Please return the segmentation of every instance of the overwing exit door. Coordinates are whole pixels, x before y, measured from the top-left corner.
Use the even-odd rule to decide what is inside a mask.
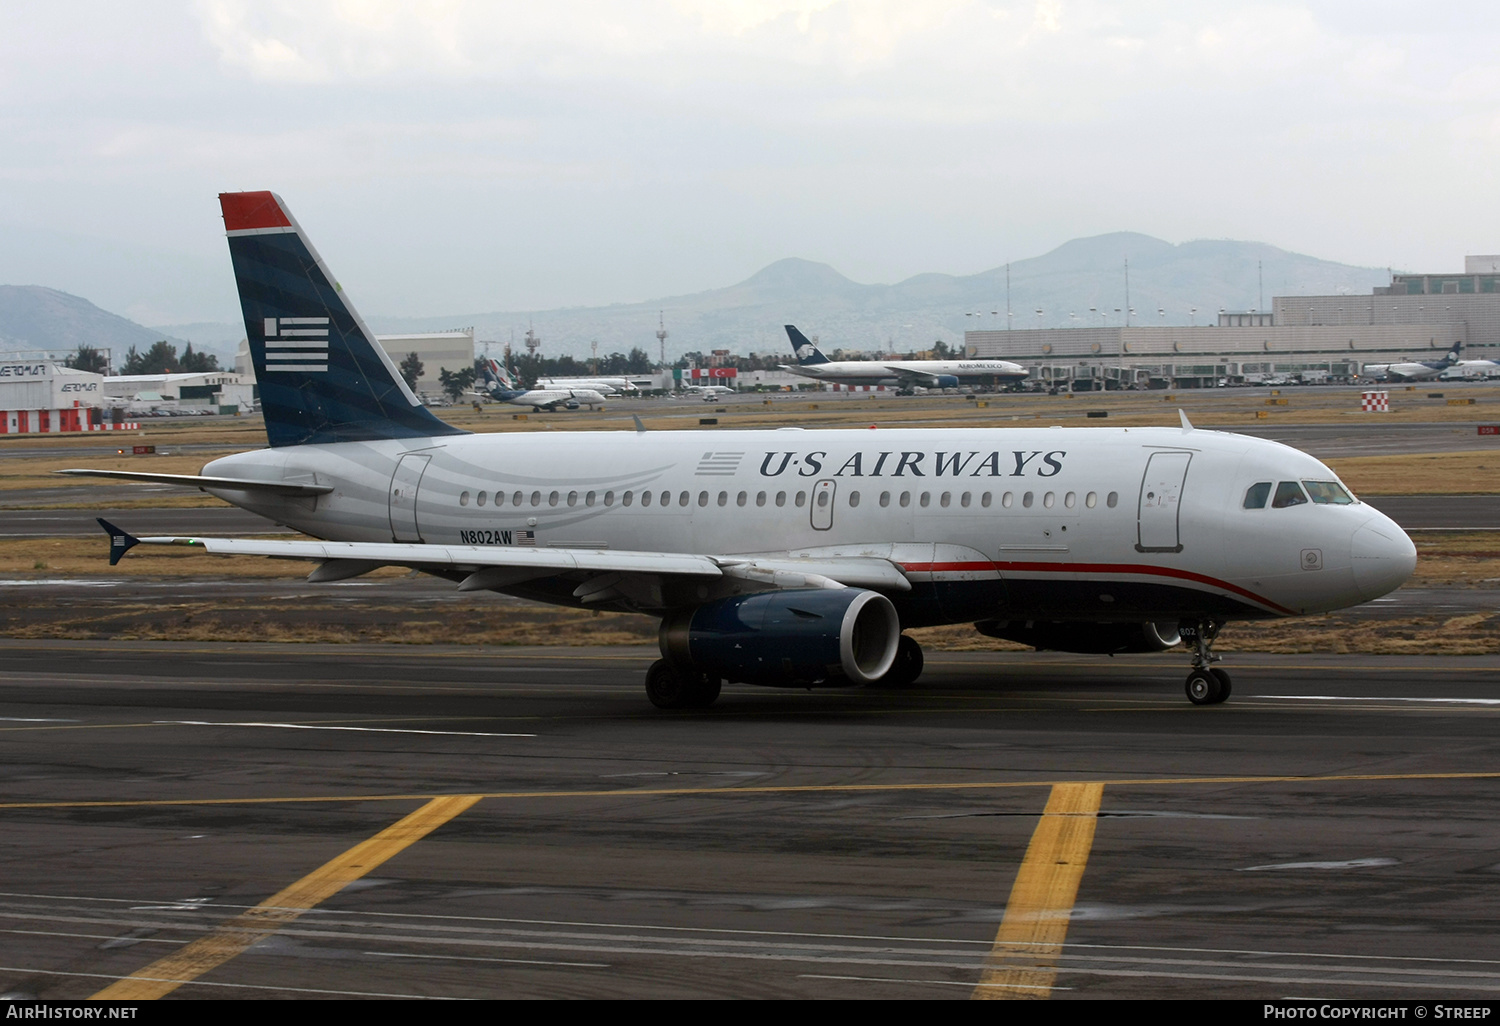
[[[422,542],[416,518],[416,506],[420,481],[430,459],[427,455],[408,454],[401,458],[393,475],[389,496],[389,516],[393,539],[398,542]]]
[[[820,480],[814,485],[811,497],[810,509],[811,526],[817,530],[830,530],[833,524],[834,502],[836,483],[832,480]]]
[[[1138,533],[1137,552],[1180,552],[1180,503],[1191,455],[1187,452],[1156,452],[1151,455],[1143,478],[1138,507]]]

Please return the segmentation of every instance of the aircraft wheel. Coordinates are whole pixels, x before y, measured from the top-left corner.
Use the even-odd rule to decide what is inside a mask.
[[[694,678],[681,672],[665,659],[654,661],[648,669],[646,677],[646,691],[648,699],[657,708],[670,710],[690,707],[696,691]]]
[[[900,635],[896,655],[891,667],[874,686],[893,688],[907,687],[915,683],[923,671],[924,659],[921,647],[915,640],[905,635]]]
[[[1220,694],[1216,701],[1221,703],[1228,699],[1232,692],[1232,681],[1230,675],[1224,670],[1217,668],[1212,668],[1210,671],[1218,681],[1221,687]]]
[[[1214,704],[1222,700],[1223,686],[1213,672],[1209,670],[1195,669],[1188,677],[1185,684],[1185,692],[1189,701],[1196,705],[1205,705]]]
[[[690,708],[706,708],[712,705],[720,695],[723,681],[719,678],[712,676],[701,676],[695,683],[692,697],[689,704]]]

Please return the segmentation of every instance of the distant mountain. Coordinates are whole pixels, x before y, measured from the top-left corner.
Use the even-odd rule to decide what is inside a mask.
[[[656,358],[659,311],[669,332],[667,357],[720,348],[742,353],[790,353],[782,325],[793,322],[829,349],[904,351],[925,348],[937,339],[958,344],[965,330],[1007,327],[1007,270],[1003,265],[968,277],[927,272],[894,284],[857,284],[826,264],[793,258],[777,261],[743,281],[724,288],[637,303],[531,312],[487,312],[412,318],[368,317],[375,332],[405,333],[475,326],[477,339],[519,343],[529,325],[543,338],[542,355],[586,357],[595,338],[602,354],[640,347]],[[1273,295],[1364,294],[1389,281],[1387,270],[1332,263],[1252,241],[1200,240],[1176,245],[1138,233],[1116,233],[1071,241],[1043,255],[1009,265],[1009,322],[1015,329],[1120,324],[1131,307],[1133,324],[1213,324],[1219,309],[1269,309]],[[217,354],[228,367],[244,328],[238,323],[204,322],[147,328],[66,293],[37,286],[0,286],[0,349],[72,349],[81,343],[114,349],[116,361],[130,345],[145,346],[163,337]],[[1126,299],[1125,261],[1129,260],[1129,303]]]
[[[0,351],[35,350],[73,350],[82,344],[101,349],[112,349],[116,364],[132,344],[143,350],[166,335],[99,308],[86,299],[46,287],[0,285]]]
[[[669,358],[687,351],[781,352],[788,345],[781,325],[794,322],[828,348],[878,350],[926,348],[936,339],[960,343],[964,331],[1007,327],[1007,269],[1002,266],[970,276],[925,273],[892,285],[855,283],[826,264],[786,258],[727,288],[633,304],[529,312],[490,312],[419,318],[371,318],[373,329],[383,333],[411,332],[474,325],[479,339],[518,342],[530,324],[543,339],[542,354],[586,356],[594,338],[604,353],[640,346],[656,357],[658,311],[667,323]],[[1009,324],[1016,329],[1123,324],[1126,310],[1134,308],[1131,323],[1177,325],[1214,323],[1219,309],[1269,309],[1273,295],[1365,294],[1390,280],[1386,270],[1333,263],[1254,242],[1199,240],[1176,245],[1138,233],[1115,233],[1071,241],[1044,255],[1011,263],[1009,270]],[[1125,261],[1129,260],[1129,302],[1126,298]]]

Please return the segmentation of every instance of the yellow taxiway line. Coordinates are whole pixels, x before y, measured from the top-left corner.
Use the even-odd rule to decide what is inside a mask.
[[[478,795],[458,795],[432,799],[416,811],[339,856],[307,876],[178,951],[114,983],[93,995],[93,999],[126,1001],[158,999],[214,969],[292,921],[475,804]]]
[[[990,956],[972,995],[973,999],[1042,999],[1050,996],[1076,896],[1092,846],[1104,788],[1100,783],[1055,784],[1014,882]]]

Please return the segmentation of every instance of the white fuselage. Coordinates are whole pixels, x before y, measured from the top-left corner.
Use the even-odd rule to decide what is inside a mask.
[[[612,377],[544,377],[537,380],[537,387],[544,389],[589,389],[605,395],[639,391],[639,386],[624,378]]]
[[[209,463],[204,474],[332,485],[331,495],[290,499],[209,488],[232,502],[320,538],[345,541],[414,542],[457,546],[528,545],[673,553],[859,555],[888,558],[930,593],[929,606],[903,616],[903,622],[958,622],[1020,610],[1033,616],[1085,620],[1169,618],[1195,600],[1226,610],[1231,618],[1312,613],[1365,602],[1400,585],[1415,564],[1415,549],[1400,528],[1366,503],[1243,509],[1245,491],[1256,482],[1335,481],[1334,473],[1310,456],[1272,441],[1211,431],[1170,429],[782,430],[733,432],[495,434],[298,446],[232,455]]]
[[[784,369],[802,376],[822,381],[866,385],[898,385],[921,384],[920,378],[955,377],[961,383],[986,383],[1019,380],[1027,376],[1026,370],[1018,364],[1000,360],[872,360],[868,361],[842,361],[801,365],[784,365]]]
[[[1383,365],[1373,364],[1364,366],[1363,372],[1370,377],[1384,378],[1389,381],[1415,381],[1436,379],[1453,365],[1447,364],[1430,365],[1419,362],[1407,362]]]
[[[595,390],[586,388],[537,388],[520,392],[500,400],[513,405],[523,406],[535,409],[555,409],[559,407],[576,406],[580,404],[592,406],[601,405],[606,402],[606,397]]]

